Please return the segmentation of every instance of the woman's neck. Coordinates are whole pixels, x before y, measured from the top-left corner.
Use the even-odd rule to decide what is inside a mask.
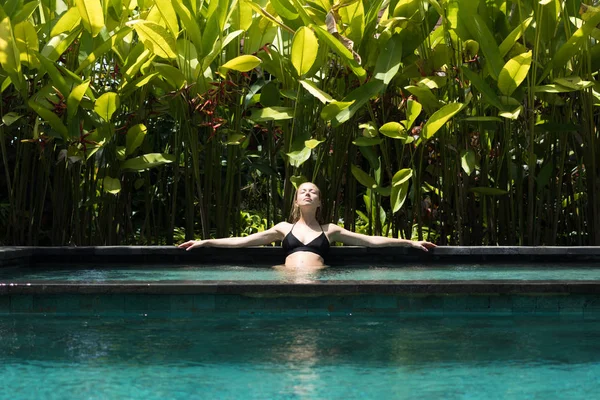
[[[317,220],[315,214],[314,216],[314,211],[312,214],[304,213],[301,210],[299,219],[298,219],[297,223],[306,224],[304,225],[311,226],[320,225],[320,224]]]

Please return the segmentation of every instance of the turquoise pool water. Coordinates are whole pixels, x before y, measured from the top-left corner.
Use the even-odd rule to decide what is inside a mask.
[[[38,280],[65,281],[141,281],[202,280],[215,281],[219,280],[282,281],[295,281],[299,278],[313,280],[492,280],[600,280],[600,264],[538,264],[442,264],[393,266],[333,267],[314,272],[306,272],[292,269],[280,270],[268,266],[252,267],[229,265],[208,266],[178,265],[112,265],[108,266],[84,264],[79,266],[69,265],[57,265],[8,268],[0,269],[0,281],[11,281],[20,282]]]
[[[352,317],[326,318],[259,318],[209,317],[202,319],[148,319],[49,317],[0,317],[0,399],[354,399],[426,398],[437,399],[596,399],[600,385],[600,320],[569,319],[554,317],[467,317],[362,318]]]

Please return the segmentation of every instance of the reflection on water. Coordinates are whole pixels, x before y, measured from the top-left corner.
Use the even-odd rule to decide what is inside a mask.
[[[450,264],[379,266],[372,265],[345,267],[316,267],[254,266],[250,267],[231,265],[98,265],[91,264],[79,265],[54,265],[13,268],[4,268],[0,270],[0,282],[12,281],[17,282],[40,280],[94,282],[115,281],[154,281],[187,280],[227,281],[231,280],[248,281],[279,281],[295,283],[307,283],[326,280],[457,280],[600,280],[600,269],[597,264]]]
[[[148,319],[37,317],[4,317],[0,319],[0,373],[5,398],[112,398],[151,399],[165,398],[330,399],[380,399],[400,396],[434,398],[554,398],[568,391],[570,399],[593,398],[600,388],[600,321],[538,317],[404,318],[240,318],[211,316],[203,319]]]

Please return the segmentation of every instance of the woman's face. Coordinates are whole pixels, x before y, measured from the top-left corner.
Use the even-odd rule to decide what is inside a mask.
[[[298,189],[296,199],[296,205],[301,206],[311,205],[316,208],[321,205],[320,198],[320,191],[317,186],[312,183],[307,182],[302,184]]]

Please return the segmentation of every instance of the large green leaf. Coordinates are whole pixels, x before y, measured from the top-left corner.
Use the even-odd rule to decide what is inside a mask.
[[[498,80],[498,87],[504,95],[509,96],[516,90],[526,77],[530,68],[532,60],[532,52],[530,51],[519,55],[511,59],[505,64],[500,73]]]
[[[39,0],[34,0],[28,2],[20,7],[19,11],[11,18],[12,24],[17,24],[21,22],[29,19],[40,4]]]
[[[391,191],[390,199],[392,208],[392,212],[395,213],[400,210],[403,205],[404,204],[408,194],[409,186],[410,182],[407,181],[403,183],[395,186],[392,186]]]
[[[307,80],[299,80],[300,84],[311,94],[320,101],[325,104],[335,100],[328,94],[318,88],[315,83]]]
[[[121,164],[121,169],[126,170],[143,171],[143,170],[166,164],[174,162],[177,158],[173,155],[169,154],[154,153],[150,153],[142,156],[132,158],[127,160]]]
[[[311,25],[317,35],[322,40],[336,53],[340,56],[345,63],[347,63],[357,77],[362,81],[366,76],[366,72],[358,63],[354,58],[353,54],[337,39],[332,35],[324,29],[319,26]]]
[[[291,107],[265,107],[265,108],[253,110],[250,117],[251,120],[257,122],[265,121],[284,120],[293,118],[294,114],[294,109]]]
[[[228,61],[219,68],[222,74],[225,75],[228,70],[233,70],[243,72],[247,72],[257,67],[261,63],[261,59],[255,56],[251,55],[242,55],[232,59]]]
[[[20,88],[23,80],[21,73],[20,53],[15,41],[10,20],[7,16],[0,21],[0,64],[2,67],[10,77],[14,84]],[[0,12],[0,18],[2,13],[4,12]]]
[[[121,184],[119,179],[114,178],[107,176],[103,179],[103,189],[107,192],[114,195],[118,194],[121,190]]]
[[[318,41],[313,31],[309,28],[303,26],[296,32],[292,40],[291,61],[299,76],[304,76],[313,66],[318,53]]]
[[[379,128],[379,132],[388,137],[396,139],[406,139],[407,135],[406,128],[401,124],[397,122],[388,122]]]
[[[35,55],[39,49],[38,38],[34,26],[28,21],[24,21],[14,26],[14,35],[17,47],[20,52],[20,61],[31,69],[35,69],[39,67],[39,61]]]
[[[81,28],[77,28],[68,33],[62,33],[52,38],[45,44],[40,53],[51,61],[54,62],[58,61],[60,57],[72,44],[75,40],[81,33]]]
[[[411,128],[416,120],[420,114],[422,110],[422,106],[419,102],[409,99],[406,104],[406,118],[407,118],[405,126],[407,130]]]
[[[428,113],[432,113],[440,107],[440,103],[438,99],[431,91],[428,87],[424,86],[414,86],[406,86],[405,89],[418,98],[419,102],[423,105]]]
[[[90,84],[89,80],[75,87],[70,93],[67,99],[67,122],[70,122],[76,114],[80,103],[84,95],[88,89]]]
[[[374,78],[382,81],[387,86],[393,78],[394,78],[400,69],[402,56],[402,44],[400,36],[395,35],[390,39],[388,40],[384,48],[381,52],[377,60],[374,72]]]
[[[195,46],[198,53],[200,54],[204,54],[202,42],[202,37],[200,29],[195,17],[192,13],[184,4],[182,0],[172,0],[172,5],[180,19],[180,20],[187,35]]]
[[[127,35],[132,32],[132,28],[125,26],[116,32],[108,39],[98,46],[94,48],[93,52],[84,60],[80,63],[78,67],[75,71],[76,74],[78,74],[86,68],[91,65],[99,58],[104,54],[112,49],[118,41],[122,40]]]
[[[167,59],[174,59],[177,57],[176,44],[175,39],[162,26],[152,22],[140,20],[128,21],[128,25],[133,26],[139,37],[146,47],[146,48],[159,57]]]
[[[34,101],[29,99],[28,105],[43,119],[57,132],[58,132],[65,141],[67,141],[68,131],[66,127],[60,118],[56,114],[49,110],[41,106]]]
[[[304,162],[310,158],[311,152],[311,150],[307,145],[300,150],[293,151],[285,154],[289,157],[289,162],[291,166],[296,167],[296,168],[301,166]]]
[[[352,105],[354,101],[346,102],[342,102],[333,100],[330,104],[327,104],[321,111],[320,115],[323,120],[329,121],[338,115],[342,110],[346,109]]]
[[[132,154],[142,143],[144,139],[147,132],[147,127],[143,124],[137,124],[128,129],[126,137],[126,156]]]
[[[462,68],[463,73],[471,83],[485,98],[490,104],[494,106],[500,110],[504,110],[504,107],[495,91],[480,77],[477,73],[473,72],[467,68]]]
[[[552,57],[552,62],[548,64],[539,78],[538,83],[542,81],[550,72],[554,66],[560,67],[561,68],[574,56],[581,53],[582,46],[588,37],[600,22],[600,12],[596,12],[572,35],[566,43],[564,43]]]
[[[469,14],[467,23],[466,24],[467,28],[471,34],[480,45],[480,47],[486,58],[487,63],[489,66],[490,75],[496,80],[497,80],[503,65],[503,60],[498,45],[495,40],[493,35],[481,16],[477,14]]]
[[[471,149],[463,150],[460,155],[461,159],[461,167],[467,174],[469,177],[477,167],[476,159],[474,151]]]
[[[165,21],[170,31],[174,38],[178,37],[179,30],[179,26],[177,20],[177,14],[172,4],[172,0],[155,0],[155,3],[162,17]]]
[[[87,31],[95,38],[105,25],[103,8],[100,0],[75,0],[75,3],[78,9],[81,19],[82,24]]]
[[[392,187],[398,186],[403,184],[407,182],[411,178],[413,173],[412,169],[408,168],[405,168],[400,170],[395,173],[392,179]]]
[[[520,23],[503,41],[499,47],[499,50],[501,57],[504,57],[514,45],[521,37],[533,20],[533,17],[529,17]]]
[[[377,186],[375,179],[358,167],[354,165],[351,165],[351,171],[356,180],[364,186],[370,189],[375,189]]]
[[[119,94],[112,92],[106,92],[99,97],[96,101],[94,107],[95,112],[103,119],[108,123],[114,113],[118,108],[120,104]]]
[[[153,63],[155,71],[159,72],[159,75],[172,85],[173,89],[178,90],[182,88],[186,84],[186,79],[181,70],[170,65],[159,63]]]
[[[49,36],[53,37],[58,35],[62,33],[68,33],[72,31],[77,28],[80,24],[81,20],[81,16],[77,7],[73,7],[68,10],[64,13],[62,15],[58,21],[53,27]]]
[[[377,80],[373,80],[355,89],[346,96],[341,102],[344,103],[353,102],[350,106],[341,110],[334,118],[332,122],[332,126],[338,126],[347,121],[358,111],[374,97],[378,95],[385,87],[382,81]],[[332,105],[332,102],[323,109]]]
[[[422,130],[421,135],[425,140],[429,139],[434,136],[437,131],[445,125],[447,121],[455,115],[462,109],[463,105],[462,103],[453,103],[446,105],[432,115],[424,126]]]

